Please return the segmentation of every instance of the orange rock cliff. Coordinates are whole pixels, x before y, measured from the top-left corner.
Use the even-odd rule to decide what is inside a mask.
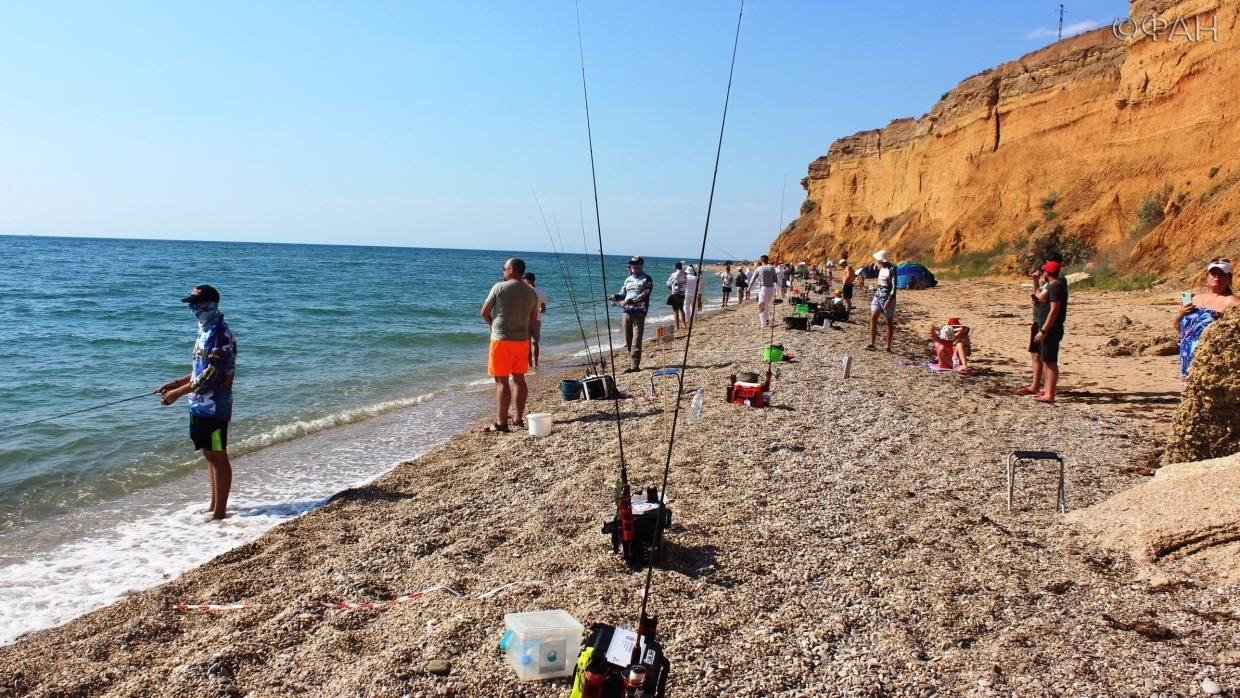
[[[1129,16],[1150,30],[1128,22],[1115,29],[1109,26],[1064,40],[961,82],[920,118],[897,119],[886,127],[836,140],[825,155],[812,162],[802,183],[808,194],[800,216],[771,245],[771,255],[783,260],[849,257],[868,261],[871,253],[883,247],[900,259],[946,260],[958,254],[990,251],[1015,253],[1052,227],[1097,249],[1092,258],[1128,270],[1170,275],[1196,273],[1207,258],[1240,254],[1240,112],[1240,0],[1132,0]]]

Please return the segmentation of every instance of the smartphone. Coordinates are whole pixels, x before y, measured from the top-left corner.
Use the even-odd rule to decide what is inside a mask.
[[[1190,292],[1182,292],[1182,304],[1187,305],[1192,303],[1193,294]]]

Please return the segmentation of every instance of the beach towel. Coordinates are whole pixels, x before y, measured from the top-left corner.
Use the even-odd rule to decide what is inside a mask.
[[[1180,322],[1181,333],[1179,354],[1180,352],[1181,374],[1182,380],[1187,380],[1189,370],[1195,350],[1205,329],[1221,317],[1221,313],[1203,308],[1197,308],[1184,316]]]

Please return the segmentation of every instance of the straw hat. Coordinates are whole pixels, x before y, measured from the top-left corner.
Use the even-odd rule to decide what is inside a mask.
[[[873,254],[873,258],[881,262],[885,263],[889,263],[890,259],[888,254],[886,250],[881,250]]]

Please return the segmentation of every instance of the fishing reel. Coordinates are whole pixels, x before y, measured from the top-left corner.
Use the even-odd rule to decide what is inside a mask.
[[[672,512],[659,499],[657,487],[651,487],[634,496],[629,485],[617,482],[616,514],[614,519],[605,523],[602,528],[602,533],[610,535],[614,554],[623,553],[623,557],[632,567],[639,568],[662,560],[663,548],[659,531],[670,528],[672,521]]]
[[[603,624],[592,625],[589,636],[579,656],[570,698],[664,698],[671,664],[663,654],[661,645],[655,640],[655,628],[658,619],[650,618],[636,632]]]

